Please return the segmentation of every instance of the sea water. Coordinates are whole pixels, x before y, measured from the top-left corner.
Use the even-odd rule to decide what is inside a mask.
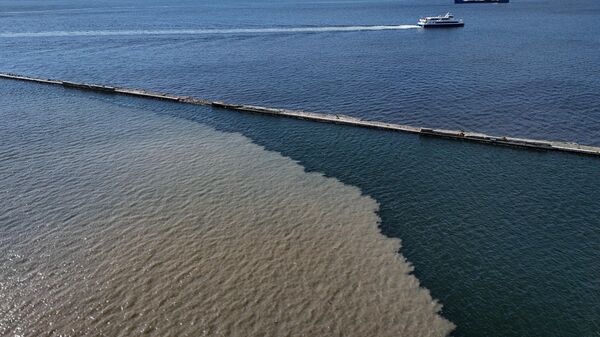
[[[1,0],[0,5],[0,70],[60,79],[137,87],[212,99],[321,112],[343,113],[365,118],[419,126],[478,131],[493,134],[580,142],[600,146],[600,78],[596,75],[600,61],[600,25],[600,2],[593,0],[515,0],[510,3],[478,6],[453,4],[453,0],[347,0],[319,1],[295,0],[274,1],[226,0],[222,1],[108,0],[89,2],[71,0],[27,1]],[[442,14],[450,12],[466,21],[465,28],[445,30],[418,29],[415,25],[419,17]]]
[[[6,95],[1,99],[2,141],[0,148],[2,198],[0,228],[0,336],[130,336],[134,335],[227,336],[341,335],[346,336],[444,336],[455,326],[437,313],[441,307],[419,283],[410,264],[398,252],[400,240],[383,236],[379,229],[378,203],[355,187],[317,173],[308,173],[295,161],[259,146],[240,134],[219,131],[196,122],[153,112],[154,107],[123,106],[79,94],[26,85],[8,86],[1,85]]]
[[[239,113],[201,107],[75,91],[21,83],[3,82],[2,138],[3,215],[2,219],[3,333],[37,334],[47,332],[83,334],[132,334],[145,332],[220,335],[252,334],[445,335],[456,324],[455,336],[585,336],[597,333],[599,259],[598,232],[600,178],[597,159],[568,154],[538,152],[419,137],[388,132]],[[383,237],[403,239],[399,253],[398,242]]]
[[[594,158],[509,149],[200,108],[3,82],[0,87],[2,103],[2,247],[3,333],[20,334],[78,329],[76,335],[174,331],[196,335],[200,330],[193,327],[178,328],[172,318],[181,316],[205,327],[206,335],[235,334],[238,329],[280,335],[278,327],[295,336],[299,333],[381,335],[446,334],[455,323],[455,336],[593,336],[599,332],[599,163]],[[514,1],[510,5],[455,6],[445,1],[402,1],[254,2],[240,0],[219,2],[78,2],[74,1],[32,2],[2,1],[0,48],[2,70],[53,78],[138,87],[236,102],[349,114],[368,119],[600,144],[597,65],[599,7],[596,1]],[[175,256],[190,257],[200,269],[205,230],[217,222],[223,229],[290,218],[321,234],[305,211],[327,214],[336,238],[355,247],[344,261],[323,246],[324,259],[299,254],[321,274],[314,279],[322,283],[329,267],[352,274],[349,282],[333,282],[324,292],[357,287],[359,303],[347,299],[293,322],[285,311],[267,311],[269,323],[239,311],[249,303],[230,300],[216,306],[217,299],[231,292],[216,292],[216,298],[192,297],[198,284],[184,277],[199,271],[181,264],[163,266]],[[284,180],[313,181],[296,171],[318,172],[337,180],[341,186],[316,179],[336,195],[325,201],[316,196],[328,194],[314,185],[289,187],[285,191],[300,189],[292,215],[276,200]],[[233,272],[253,270],[226,258],[247,253],[236,244],[213,254],[237,267],[205,276],[205,280],[251,284],[257,279]],[[464,29],[433,31],[411,28],[417,17],[450,11],[468,21]],[[299,163],[294,172],[285,161],[259,162],[246,172],[241,167],[252,160],[224,144],[224,157],[208,149],[236,138],[238,146],[259,158],[277,158],[260,151],[274,151]],[[386,243],[382,235],[403,240],[397,260],[379,251],[376,262],[366,257],[351,228],[360,228],[386,252],[398,249],[398,241]],[[249,314],[266,303],[297,306],[289,312],[306,313],[315,308],[306,303],[330,303],[309,296],[305,304],[277,301],[291,296],[283,290],[280,297],[250,305]],[[255,179],[264,188],[252,211],[236,208],[236,202],[250,202],[242,196]],[[363,289],[359,261],[385,275],[376,275],[369,289]],[[198,211],[197,202],[208,200],[203,190],[217,191],[212,211]],[[275,169],[272,165],[285,167],[270,180],[256,176],[258,168]],[[264,268],[290,266],[296,257],[283,254],[281,263],[264,264]],[[286,236],[268,259],[292,249]],[[336,224],[357,216],[364,225],[338,228]],[[249,221],[232,220],[226,227],[219,214],[225,211]],[[263,295],[276,288],[260,288],[239,288],[251,295]],[[226,166],[219,181],[211,182],[212,167]],[[401,255],[415,266],[413,280],[405,275],[410,271]],[[393,293],[408,283],[411,297]],[[175,279],[184,287],[161,293]],[[110,300],[118,297],[131,306],[114,307]],[[336,206],[361,212],[347,217]],[[220,319],[229,309],[239,321]],[[240,182],[241,190],[223,183],[229,179]],[[259,205],[275,215],[253,213]],[[183,293],[191,301],[188,308],[179,298]],[[311,206],[302,200],[309,195],[316,200]],[[318,330],[301,330],[308,321]],[[185,251],[156,252],[178,246]],[[415,288],[418,281],[432,296]],[[415,329],[401,328],[413,321]],[[376,308],[367,315],[361,308]],[[51,323],[60,327],[44,331]]]

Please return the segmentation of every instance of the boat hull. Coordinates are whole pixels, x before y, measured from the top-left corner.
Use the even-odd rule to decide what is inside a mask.
[[[463,27],[464,25],[464,23],[453,23],[449,24],[417,24],[420,26],[424,28],[452,28]]]

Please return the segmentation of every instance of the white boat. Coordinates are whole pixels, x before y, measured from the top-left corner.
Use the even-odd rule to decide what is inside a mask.
[[[461,27],[465,25],[462,19],[454,19],[454,16],[450,13],[440,16],[429,17],[419,18],[418,25],[425,28],[433,28],[454,27]]]

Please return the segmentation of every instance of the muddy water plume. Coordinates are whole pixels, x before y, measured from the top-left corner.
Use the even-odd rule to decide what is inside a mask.
[[[265,150],[241,135],[218,132],[204,125],[76,96],[66,103],[50,92],[43,109],[34,102],[15,104],[0,117],[14,119],[2,129],[4,140],[0,145],[3,214],[0,218],[0,335],[44,336],[128,336],[145,334],[167,336],[445,336],[454,326],[439,315],[440,306],[411,274],[412,268],[399,253],[400,241],[383,237],[378,230],[377,202],[357,189],[316,173],[308,173],[293,160]]]

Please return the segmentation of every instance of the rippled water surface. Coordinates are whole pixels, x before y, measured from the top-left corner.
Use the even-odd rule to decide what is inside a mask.
[[[94,94],[30,84],[3,82],[2,113],[2,216],[0,220],[2,259],[2,333],[40,334],[76,331],[75,335],[162,333],[224,335],[334,334],[345,335],[444,335],[452,325],[435,314],[439,307],[417,279],[443,304],[442,316],[456,325],[454,336],[593,336],[598,333],[600,182],[597,159],[573,155],[526,151],[225,111],[187,105]],[[397,251],[399,242],[383,238],[402,238],[402,254],[415,266],[414,275]]]
[[[195,122],[54,90],[43,88],[1,86],[5,90],[22,98],[18,103],[1,99],[0,117],[4,122],[0,147],[2,199],[0,231],[0,335],[121,336],[142,335],[236,336],[327,335],[360,336],[444,336],[454,325],[436,314],[440,307],[411,273],[412,267],[398,254],[399,240],[387,238],[378,231],[377,201],[361,194],[360,190],[316,173],[307,173],[296,162],[256,145],[239,134],[219,132]]]
[[[596,158],[503,148],[217,110],[200,107],[74,91],[1,80],[0,91],[0,335],[273,335],[442,336],[452,330],[451,336],[598,336],[600,332],[600,163]],[[600,145],[600,77],[596,76],[600,59],[600,1],[514,0],[509,5],[453,5],[450,0],[358,1],[150,1],[0,0],[0,70],[38,76],[143,88],[235,102],[348,114],[370,119]],[[464,29],[430,31],[413,27],[418,17],[450,11],[466,20]]]
[[[600,2],[596,0],[517,0],[505,5],[454,5],[452,0],[255,1],[245,0],[204,1],[129,0],[125,1],[108,0],[89,2],[70,0],[28,1],[0,0],[0,70],[63,79],[131,86],[236,102],[349,114],[366,118],[408,124],[478,131],[496,134],[572,141],[600,145],[600,77],[596,76],[600,62]],[[463,29],[433,30],[414,29],[414,25],[420,16],[441,14],[449,11],[465,19],[466,25]]]

